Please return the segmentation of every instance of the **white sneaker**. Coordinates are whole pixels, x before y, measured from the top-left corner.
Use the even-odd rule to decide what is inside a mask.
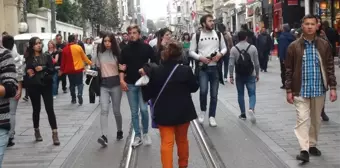
[[[54,96],[53,95],[53,99],[56,99],[58,97]]]
[[[256,123],[256,119],[254,110],[249,110],[248,112],[250,117],[250,121],[254,124]]]
[[[132,142],[132,147],[135,148],[141,145],[142,143],[143,145],[143,142],[141,138],[139,137],[135,137],[133,144]]]
[[[145,144],[146,145],[151,145],[152,141],[150,136],[148,134],[144,134],[143,137],[143,141]]]
[[[203,110],[198,116],[198,119],[199,123],[203,124],[204,123],[205,113]]]
[[[216,121],[214,117],[210,117],[209,119],[209,123],[211,127],[216,127],[217,125]]]

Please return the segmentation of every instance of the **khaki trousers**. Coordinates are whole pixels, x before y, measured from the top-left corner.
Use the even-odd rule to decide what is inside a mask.
[[[321,119],[320,117],[322,109],[324,105],[325,97],[325,95],[321,96],[312,98],[294,97],[294,104],[296,108],[297,116],[297,123],[294,130],[296,136],[298,140],[300,145],[301,151],[304,150],[308,151],[310,146],[311,147],[315,147],[317,144],[319,131],[320,129]]]

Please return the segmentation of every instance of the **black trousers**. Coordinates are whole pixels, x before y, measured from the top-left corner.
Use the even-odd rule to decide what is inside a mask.
[[[261,52],[259,53],[259,57],[260,67],[261,69],[266,71],[268,66],[269,56],[269,52]]]
[[[52,129],[57,129],[57,125],[56,118],[53,105],[53,98],[52,89],[52,85],[50,86],[37,86],[29,87],[28,92],[31,102],[33,109],[33,114],[32,116],[33,120],[33,124],[34,128],[39,128],[40,115],[41,107],[41,98],[42,96],[45,106],[45,110],[46,110],[49,122],[50,125]]]
[[[58,87],[61,80],[62,83],[62,90],[64,91],[68,88],[66,86],[67,84],[66,75],[64,74],[60,76],[58,82]]]
[[[280,60],[280,64],[281,74],[281,81],[283,86],[285,86],[285,82],[286,78],[285,76],[286,70],[284,63],[284,61],[282,60]]]

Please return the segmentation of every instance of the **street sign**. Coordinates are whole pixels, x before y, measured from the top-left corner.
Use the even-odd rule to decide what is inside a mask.
[[[55,4],[58,5],[62,5],[63,1],[64,0],[55,0]]]

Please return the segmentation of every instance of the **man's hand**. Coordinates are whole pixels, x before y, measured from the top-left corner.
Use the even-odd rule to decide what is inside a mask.
[[[61,71],[59,71],[58,74],[58,76],[62,76],[63,72]]]
[[[22,93],[20,90],[17,90],[17,92],[14,98],[17,100],[20,100]]]
[[[139,69],[139,71],[140,75],[141,73],[141,76],[145,76],[146,74],[143,68]]]
[[[27,74],[30,76],[28,77],[32,77],[34,75],[34,71],[32,69],[28,69],[27,72]]]
[[[42,66],[37,66],[36,68],[35,66],[35,71],[40,72],[38,71],[42,71],[43,67],[42,69]]]
[[[128,87],[126,82],[123,80],[122,81],[121,79],[120,84],[122,91],[128,91]]]
[[[221,59],[223,55],[221,53],[217,53],[217,55],[212,58],[213,63],[214,62],[217,62]]]
[[[200,57],[199,60],[205,64],[209,64],[211,61],[211,60],[205,57]]]
[[[256,82],[260,81],[259,80],[259,76],[256,76]]]
[[[124,71],[126,71],[127,67],[126,68],[126,64],[119,64],[119,70]]]
[[[337,94],[336,90],[332,89],[331,91],[330,89],[330,101],[333,102],[337,100]]]
[[[289,104],[293,104],[294,102],[294,98],[292,93],[287,93],[287,101]]]
[[[231,76],[229,80],[231,84],[234,84],[234,78],[232,77]]]

